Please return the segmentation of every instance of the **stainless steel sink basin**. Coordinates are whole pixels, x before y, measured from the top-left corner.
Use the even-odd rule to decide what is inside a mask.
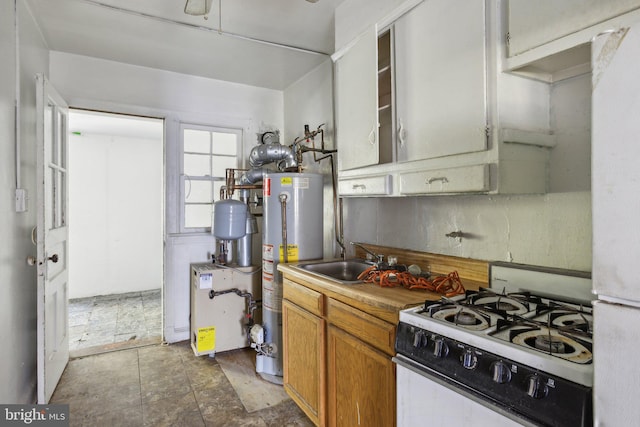
[[[362,281],[357,278],[361,273],[372,265],[362,260],[354,259],[352,260],[342,260],[314,263],[306,263],[298,264],[297,267],[314,274],[337,281],[343,284],[361,283]]]

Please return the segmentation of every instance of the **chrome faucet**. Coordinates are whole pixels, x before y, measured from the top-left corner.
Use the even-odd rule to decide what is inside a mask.
[[[370,255],[375,259],[377,263],[382,263],[384,259],[384,255],[375,253],[363,246],[362,244],[354,242],[350,242],[351,245],[356,246],[360,248]]]

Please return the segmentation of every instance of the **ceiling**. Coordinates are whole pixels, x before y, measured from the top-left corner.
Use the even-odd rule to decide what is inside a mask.
[[[334,8],[344,0],[320,0],[314,3],[303,0],[213,0],[209,18],[184,14],[185,0],[25,0],[41,30],[50,50],[82,55],[256,86],[282,90],[327,59],[334,49]]]

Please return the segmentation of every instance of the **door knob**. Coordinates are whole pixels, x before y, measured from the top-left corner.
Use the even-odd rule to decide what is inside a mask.
[[[53,263],[57,263],[59,259],[59,258],[58,254],[55,254],[53,255],[49,257],[48,256],[48,260],[52,261]]]

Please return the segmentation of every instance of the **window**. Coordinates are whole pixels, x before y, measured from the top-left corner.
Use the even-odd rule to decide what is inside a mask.
[[[220,188],[225,185],[226,168],[238,168],[238,161],[242,138],[242,130],[190,125],[182,125],[181,130],[183,152],[181,188],[183,192],[181,207],[182,215],[181,227],[183,232],[203,232],[210,231],[212,222],[213,202],[219,200]]]

